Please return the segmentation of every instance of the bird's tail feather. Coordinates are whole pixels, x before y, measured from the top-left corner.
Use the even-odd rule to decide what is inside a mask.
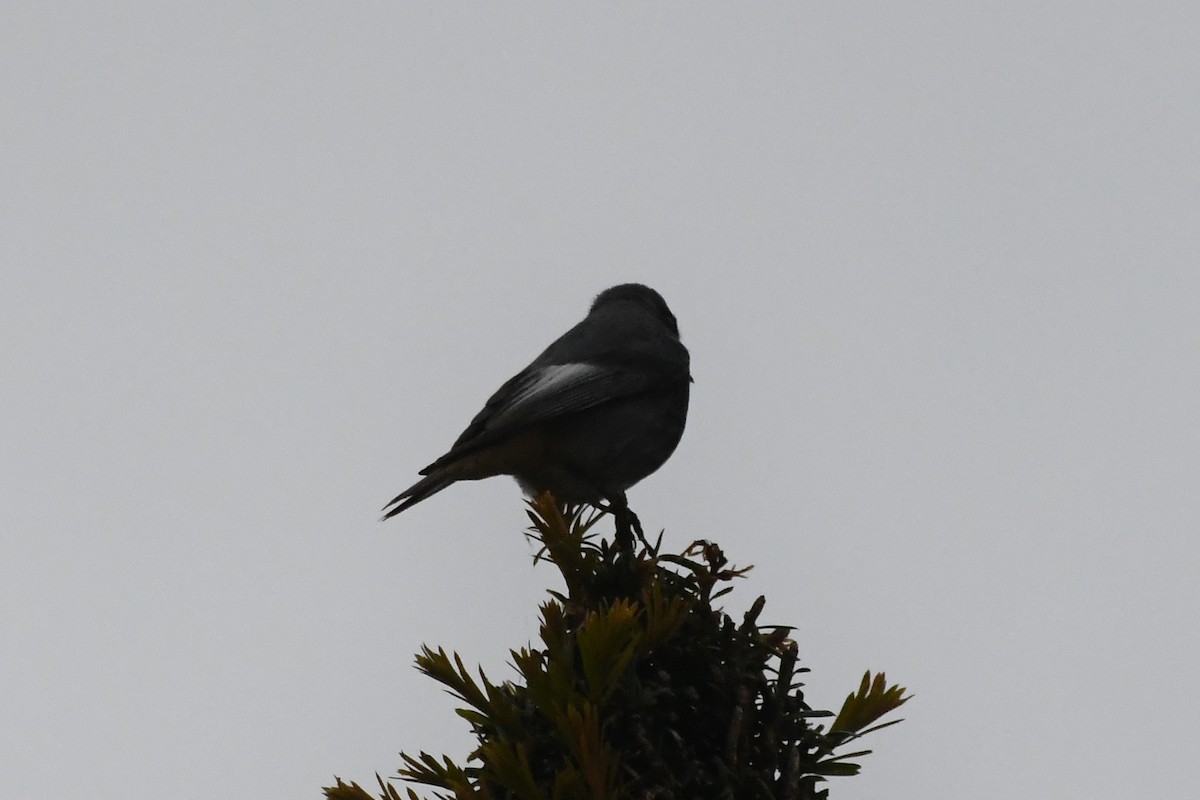
[[[458,480],[456,476],[436,472],[423,478],[400,494],[384,506],[385,513],[380,521],[384,521],[396,515],[442,490]]]

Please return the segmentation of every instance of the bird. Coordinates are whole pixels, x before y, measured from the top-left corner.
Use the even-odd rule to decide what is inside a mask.
[[[503,384],[488,400],[446,453],[420,471],[421,478],[383,507],[385,521],[458,482],[510,474],[529,496],[548,490],[561,504],[588,504],[617,516],[618,535],[632,523],[641,537],[640,525],[628,506],[625,491],[661,467],[674,452],[685,429],[692,379],[689,352],[681,341],[676,318],[658,292],[640,283],[627,283],[608,288],[595,297],[585,318],[548,346],[531,363]]]

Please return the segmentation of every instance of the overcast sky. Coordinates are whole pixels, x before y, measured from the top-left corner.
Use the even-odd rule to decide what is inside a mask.
[[[384,525],[378,509],[449,445],[492,391],[583,315],[597,291],[632,279],[658,288],[678,317],[695,376],[688,430],[672,461],[629,493],[644,523],[677,549],[698,537],[718,540],[736,563],[757,565],[727,601],[735,614],[765,593],[764,623],[794,624],[813,705],[835,708],[869,667],[912,689],[905,722],[872,738],[863,776],[833,782],[833,799],[1194,797],[1198,792],[1200,618],[1200,13],[1192,3],[972,3],[604,4],[182,4],[8,3],[0,31],[0,780],[7,798],[315,798],[335,774],[364,782],[395,772],[400,748],[466,756],[471,739],[450,698],[410,666],[421,643],[442,644],[507,679],[507,651],[536,637],[536,608],[555,573],[532,565],[520,492],[507,478],[457,486]]]

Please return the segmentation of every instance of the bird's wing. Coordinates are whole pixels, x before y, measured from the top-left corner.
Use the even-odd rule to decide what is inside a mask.
[[[425,474],[441,465],[487,445],[515,431],[536,423],[575,413],[617,398],[639,393],[653,386],[656,382],[653,375],[635,368],[610,366],[592,362],[568,363],[531,366],[508,381],[493,395],[460,436],[448,453],[420,473]]]

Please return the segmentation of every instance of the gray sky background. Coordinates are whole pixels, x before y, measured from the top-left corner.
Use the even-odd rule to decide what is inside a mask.
[[[1200,416],[1200,11],[1186,2],[930,4],[605,5],[353,4],[9,4],[0,31],[0,366],[0,785],[6,798],[313,797],[334,778],[394,774],[400,748],[466,755],[470,740],[452,700],[410,666],[421,643],[442,644],[508,678],[507,651],[536,637],[536,607],[555,576],[531,563],[518,487],[504,479],[458,486],[383,526],[377,510],[450,443],[492,390],[583,315],[595,292],[630,279],[659,288],[678,316],[696,380],[688,431],[672,462],[630,493],[635,509],[676,548],[704,536],[755,569],[728,600],[735,614],[765,593],[765,622],[795,624],[814,705],[835,707],[869,667],[912,689],[905,723],[873,737],[863,776],[833,783],[835,799],[1186,797],[1197,795],[1200,633]]]

